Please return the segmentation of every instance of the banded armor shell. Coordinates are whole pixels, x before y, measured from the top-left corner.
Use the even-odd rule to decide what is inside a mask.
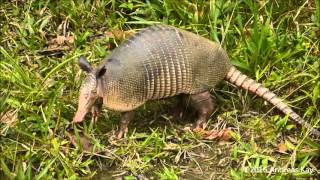
[[[213,87],[226,76],[231,66],[226,53],[219,45],[195,34],[169,26],[157,25],[142,30],[129,39],[111,53],[102,63],[97,70],[98,89],[101,88],[103,92],[104,105],[110,109],[118,111],[128,111],[136,108],[151,99],[158,99],[177,95],[182,93],[187,94],[193,94],[205,91]]]

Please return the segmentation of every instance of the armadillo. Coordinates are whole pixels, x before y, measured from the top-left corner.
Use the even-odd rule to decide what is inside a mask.
[[[195,123],[195,128],[204,128],[207,120],[214,109],[214,105],[209,90],[215,87],[220,81],[224,80],[253,93],[261,97],[272,104],[293,120],[309,129],[311,133],[320,135],[319,131],[314,128],[297,114],[285,103],[266,87],[245,75],[235,68],[230,62],[226,52],[220,45],[205,38],[190,32],[167,25],[153,25],[142,30],[137,33],[111,52],[98,67],[93,68],[84,57],[79,57],[79,67],[88,74],[87,75],[80,89],[78,108],[72,122],[81,122],[86,114],[94,104],[98,98],[102,98],[104,106],[108,109],[123,112],[117,137],[121,138],[128,129],[127,127],[129,122],[133,117],[134,110],[148,101],[179,95],[189,95],[194,108],[198,114],[198,118]]]

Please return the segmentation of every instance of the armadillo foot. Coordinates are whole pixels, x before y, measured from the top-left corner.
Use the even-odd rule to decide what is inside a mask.
[[[201,129],[205,129],[207,124],[206,123],[206,119],[197,119],[192,128],[194,130]]]
[[[101,116],[101,109],[98,109],[98,107],[94,106],[91,108],[92,118],[94,123],[96,123],[97,119]]]
[[[184,111],[185,111],[181,106],[178,105],[174,107],[169,111],[171,112],[169,112],[172,117],[174,120],[178,120],[182,119],[184,115]]]
[[[95,103],[92,107],[91,110],[93,121],[95,124],[97,120],[101,115],[102,109],[102,99],[97,99]]]
[[[128,111],[130,112],[125,112],[122,116],[120,122],[119,130],[116,133],[116,137],[117,139],[121,139],[128,131],[128,125],[130,121],[134,116],[134,111]]]
[[[173,120],[180,120],[184,119],[188,116],[189,110],[186,105],[187,99],[186,101],[187,97],[185,94],[181,94],[175,97],[176,102],[175,102],[173,107],[169,110],[169,114],[171,115]]]
[[[120,129],[116,132],[116,139],[120,139],[127,133],[128,129],[129,128],[124,129],[126,130]]]
[[[201,93],[192,95],[190,97],[190,102],[192,107],[196,110],[198,117],[195,123],[193,128],[196,129],[200,129],[198,128],[205,129],[206,127],[208,118],[209,118],[213,111],[215,106],[214,105],[213,99],[212,99],[210,94],[209,91],[206,91]]]

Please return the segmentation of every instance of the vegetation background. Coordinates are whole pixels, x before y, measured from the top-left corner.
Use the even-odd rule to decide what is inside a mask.
[[[253,95],[223,83],[212,93],[220,104],[210,120],[209,129],[232,128],[231,141],[205,140],[201,135],[184,129],[192,122],[181,122],[173,121],[168,113],[168,101],[162,101],[150,103],[140,108],[134,121],[130,125],[129,132],[125,138],[115,142],[109,138],[117,128],[119,114],[105,110],[95,126],[89,119],[77,127],[74,133],[76,138],[72,139],[67,131],[77,106],[78,89],[83,76],[77,65],[77,59],[83,54],[96,66],[115,47],[133,33],[142,28],[157,23],[169,24],[198,34],[214,41],[220,42],[227,51],[233,64],[243,72],[262,83],[288,102],[295,111],[316,127],[319,127],[320,115],[319,111],[320,105],[320,0],[258,0],[192,0],[162,0],[132,1],[114,0],[14,0],[10,1],[0,0],[0,160],[1,178],[20,179],[75,179],[79,177],[122,177],[129,179],[146,177],[160,179],[207,179],[211,178],[244,179],[248,177],[276,178],[280,179],[318,176],[320,169],[319,138],[310,136],[306,129],[297,127],[279,112]],[[249,170],[269,167],[297,169],[292,172],[256,173]],[[83,136],[90,140],[91,146],[95,149],[94,153],[86,152],[82,144],[73,146]]]

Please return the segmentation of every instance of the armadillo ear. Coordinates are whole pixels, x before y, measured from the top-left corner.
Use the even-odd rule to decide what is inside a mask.
[[[78,63],[81,69],[86,72],[88,73],[92,72],[92,68],[89,63],[86,59],[85,57],[81,56],[80,57],[78,61]]]

